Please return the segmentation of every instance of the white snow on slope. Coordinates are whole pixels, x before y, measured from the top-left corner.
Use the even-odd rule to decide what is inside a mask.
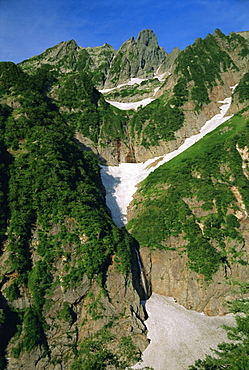
[[[131,78],[128,82],[118,85],[112,88],[99,90],[102,93],[106,93],[128,85],[130,86],[136,84],[140,84],[144,81],[148,81],[150,79],[135,78]],[[158,78],[157,79],[162,82],[165,80],[165,73],[164,73],[160,75],[155,74],[153,78],[154,79]]]
[[[99,90],[101,93],[105,93],[115,90],[124,86],[137,84],[141,84],[142,82],[146,80],[147,79],[135,78],[131,78],[131,80],[130,80],[126,83],[121,84],[116,86],[112,88]]]
[[[141,369],[146,367],[151,367],[155,370],[185,370],[199,358],[205,358],[205,354],[212,354],[210,348],[216,348],[218,344],[227,340],[226,331],[220,327],[224,324],[231,326],[235,325],[235,317],[231,314],[222,317],[220,316],[210,317],[203,314],[188,310],[176,303],[173,298],[166,297],[153,293],[146,303],[146,310],[149,317],[145,322],[148,332],[147,338],[151,340],[149,345],[142,354],[142,362],[133,366],[132,369]]]
[[[195,360],[202,358],[211,353],[210,348],[215,348],[217,344],[226,340],[226,333],[220,326],[224,324],[233,325],[235,320],[231,314],[223,317],[208,317],[202,314],[192,311],[188,311],[183,307],[175,303],[173,298],[165,297],[153,293],[146,303],[146,309],[150,318],[145,322],[148,330],[149,345],[143,353],[142,358],[142,362],[133,366],[133,369],[140,369],[151,366],[155,370],[185,370],[189,365],[194,364]],[[221,102],[220,113],[216,115],[203,126],[199,134],[194,135],[186,140],[183,145],[173,152],[160,157],[154,158],[142,163],[131,164],[129,163],[123,163],[118,166],[102,166],[101,172],[102,180],[107,192],[106,199],[107,205],[111,211],[114,222],[120,227],[124,226],[127,222],[126,215],[128,206],[133,196],[137,189],[137,185],[153,171],[162,164],[168,161],[188,148],[200,139],[231,117],[224,117],[231,104],[231,98],[228,98]]]
[[[105,100],[108,102],[108,103],[122,110],[124,110],[135,109],[135,110],[139,107],[143,107],[147,105],[153,101],[154,100],[156,100],[150,97],[148,98],[146,98],[140,101],[135,102],[125,103],[114,101]]]
[[[147,98],[140,101],[128,103],[124,103],[115,101],[106,100],[108,103],[122,110],[127,110],[132,109],[136,110],[139,107],[143,107],[147,105],[156,99],[153,98],[160,88],[161,87],[158,87],[154,89],[154,91],[152,97]],[[149,79],[134,78],[130,78],[132,79],[126,83],[122,84],[119,85],[113,88],[98,90],[102,93],[107,93],[111,91],[115,90],[124,86],[137,84],[141,84],[144,81]],[[163,77],[164,77],[165,74],[161,75],[156,75],[152,78],[157,78],[160,82],[164,81]]]
[[[106,203],[111,211],[112,217],[117,226],[122,227],[127,223],[126,215],[128,206],[132,200],[133,196],[137,189],[137,185],[149,175],[149,173],[153,171],[165,162],[167,162],[191,146],[196,142],[227,120],[233,116],[224,117],[231,104],[231,98],[226,98],[224,101],[218,102],[222,104],[220,107],[220,113],[216,115],[203,126],[198,134],[186,139],[184,143],[176,150],[163,156],[154,158],[141,163],[122,163],[117,166],[101,166],[101,176],[103,184],[106,189]]]
[[[106,101],[112,105],[122,110],[127,110],[132,109],[137,110],[138,107],[143,107],[155,100],[154,96],[155,96],[158,91],[159,91],[160,87],[158,87],[154,89],[154,91],[152,97],[149,97],[144,99],[140,101],[125,103],[115,101],[111,101],[107,100]]]

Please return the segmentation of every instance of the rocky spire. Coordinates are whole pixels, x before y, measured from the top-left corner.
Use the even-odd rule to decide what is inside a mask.
[[[167,54],[163,48],[159,47],[156,35],[152,30],[147,29],[140,32],[136,41],[133,36],[123,44],[118,51],[114,60],[113,61],[107,78],[105,87],[111,87],[126,82],[135,77],[144,78],[152,77],[154,73],[165,58],[166,58]]]

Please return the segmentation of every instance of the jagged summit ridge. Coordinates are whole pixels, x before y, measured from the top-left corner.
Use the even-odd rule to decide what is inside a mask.
[[[109,88],[123,83],[134,77],[145,78],[152,77],[154,73],[165,59],[167,55],[164,49],[159,46],[156,35],[152,30],[147,29],[140,32],[136,40],[132,37],[122,44],[115,57],[111,65],[105,84],[105,88]]]
[[[38,56],[35,56],[21,63],[23,69],[30,69],[36,68],[44,64],[59,65],[62,72],[68,72],[76,70],[85,70],[89,72],[96,73],[96,69],[99,70],[97,76],[94,80],[94,84],[99,88],[111,88],[126,82],[135,77],[146,78],[152,77],[154,73],[166,58],[167,54],[163,48],[158,45],[158,41],[156,35],[152,30],[147,29],[141,31],[136,39],[132,37],[125,41],[117,51],[110,45],[106,43],[102,46],[84,48],[77,45],[76,40],[64,41],[48,49]]]
[[[249,278],[248,264],[249,162],[248,144],[249,90],[249,40],[237,34],[225,35],[219,30],[181,51],[175,49],[169,55],[160,48],[152,30],[142,30],[137,37],[128,39],[117,52],[108,44],[93,48],[82,48],[73,40],[63,42],[18,66],[10,62],[0,63],[0,127],[1,131],[0,202],[1,208],[0,239],[2,243],[2,253],[0,258],[1,276],[0,335],[10,330],[0,351],[0,359],[11,369],[88,368],[91,360],[104,359],[100,366],[110,369],[109,359],[124,359],[126,344],[129,350],[122,368],[133,365],[138,359],[128,359],[135,351],[130,339],[142,353],[146,345],[143,307],[139,302],[152,293],[173,297],[186,308],[211,315],[224,314],[229,310],[222,303],[241,296],[231,284],[236,281],[244,287]],[[118,186],[139,175],[138,168],[151,172],[142,182],[138,179],[139,190],[128,208],[126,227],[116,228],[106,208],[105,195],[99,174],[99,164],[111,166],[118,170],[125,166],[133,171],[125,174],[111,172],[108,180],[115,181],[115,205],[124,207],[124,195],[130,194],[131,185]],[[229,96],[232,102],[227,114],[235,116],[186,151],[184,146],[199,131],[204,132],[204,124],[219,114],[221,105]],[[117,103],[127,104],[124,111],[112,105]],[[173,360],[179,362],[177,355],[172,351]],[[181,151],[180,155],[174,158],[170,155]],[[110,82],[110,89],[101,89]],[[141,264],[137,261],[139,249]],[[158,355],[163,358],[158,345]],[[141,281],[141,265],[144,276]],[[98,352],[89,351],[90,346]]]

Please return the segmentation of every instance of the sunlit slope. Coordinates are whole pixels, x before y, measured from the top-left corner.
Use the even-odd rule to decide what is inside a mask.
[[[249,204],[248,162],[249,156],[247,149],[249,134],[249,126],[248,119],[238,114],[202,139],[190,148],[153,172],[144,180],[134,200],[130,214],[128,228],[141,245],[153,248],[170,248],[169,238],[171,235],[184,238],[186,242],[185,248],[180,248],[182,253],[188,253],[189,267],[195,271],[205,275],[208,280],[221,264],[229,265],[230,261],[236,261],[242,264],[246,264],[243,248],[243,222],[247,215]]]
[[[57,361],[57,347],[62,348],[60,362],[68,363],[77,357],[74,348],[72,353],[67,349],[75,347],[76,340],[73,333],[78,332],[77,324],[84,334],[84,325],[87,321],[86,314],[78,317],[73,310],[74,302],[80,303],[90,291],[93,301],[98,289],[102,289],[104,277],[109,266],[118,263],[121,270],[127,275],[131,269],[131,250],[130,237],[114,225],[106,209],[104,193],[99,174],[98,162],[93,153],[81,150],[74,140],[74,131],[64,118],[55,104],[45,95],[46,87],[49,82],[49,76],[40,71],[31,77],[22,71],[12,63],[0,63],[0,134],[0,151],[1,155],[0,168],[0,207],[1,211],[0,234],[0,263],[1,285],[0,326],[0,369],[5,368],[7,353],[11,368],[20,368],[15,362],[24,363],[30,368],[34,368],[32,361],[35,356],[31,356],[36,350],[45,361]],[[107,315],[94,331],[99,330],[110,319]],[[16,330],[18,322],[18,335],[13,342],[9,343]],[[99,287],[95,292],[92,287],[97,280]],[[59,334],[54,336],[54,326]],[[28,365],[25,359],[28,352]],[[118,251],[122,250],[120,260]],[[84,301],[84,308],[89,303]],[[124,266],[121,261],[127,260]],[[62,339],[66,332],[66,340]],[[65,360],[62,353],[66,353]]]

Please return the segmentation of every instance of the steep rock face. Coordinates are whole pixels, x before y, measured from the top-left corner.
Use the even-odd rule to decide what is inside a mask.
[[[76,136],[82,144],[88,142],[87,146],[97,154],[100,159],[102,164],[113,165],[117,165],[120,163],[138,162],[143,162],[148,159],[172,152],[178,148],[184,143],[185,139],[199,133],[200,129],[207,121],[220,112],[221,103],[226,98],[232,95],[232,89],[239,81],[241,77],[240,74],[231,71],[222,73],[222,84],[217,84],[210,92],[210,103],[204,104],[201,111],[197,112],[193,101],[188,101],[183,105],[184,123],[182,127],[175,132],[175,139],[167,141],[163,140],[158,140],[158,145],[145,146],[141,143],[143,136],[135,134],[135,137],[125,141],[121,139],[109,142],[107,146],[100,143],[95,144],[78,132]],[[162,98],[166,92],[171,90],[175,83],[174,76],[169,76],[165,85],[158,91],[157,96]],[[226,115],[231,115],[242,109],[245,105],[238,102],[238,97],[236,93],[232,101],[232,106]],[[146,126],[146,122],[144,122],[144,129]]]
[[[132,141],[134,152],[134,156],[137,162],[144,161],[154,156],[158,156],[176,149],[183,143],[186,138],[198,133],[204,123],[220,112],[219,108],[222,101],[226,98],[231,96],[234,88],[240,81],[242,77],[248,69],[248,41],[238,34],[230,35],[227,37],[217,29],[213,35],[209,35],[205,40],[198,40],[191,46],[181,53],[176,49],[166,57],[159,68],[158,73],[164,73],[164,82],[155,95],[155,98],[159,98],[166,102],[169,102],[176,97],[176,88],[182,78],[186,78],[185,86],[188,96],[182,104],[180,108],[184,116],[184,121],[182,127],[175,131],[174,140],[158,140],[158,145],[144,145],[143,140],[149,126],[148,121],[144,120],[144,126],[139,134],[135,133],[135,137]],[[228,116],[235,113],[242,109],[245,105],[240,102],[235,93],[231,108],[227,113]],[[200,56],[204,51],[210,60],[205,66],[201,66],[197,63],[192,70],[188,65],[195,60],[199,60]],[[198,101],[200,96],[207,96],[198,108]],[[209,66],[213,58],[213,67]],[[196,90],[199,90],[197,96],[194,95]],[[165,119],[165,124],[167,127],[167,119]],[[174,108],[174,103],[169,105]],[[219,64],[216,59],[220,60]],[[160,131],[158,135],[160,138]]]
[[[177,47],[175,47],[166,57],[158,68],[157,73],[158,75],[163,77],[164,80],[165,78],[166,80],[167,76],[171,75],[174,70],[174,64],[176,59],[180,52],[180,49]]]
[[[142,30],[139,34],[136,40],[132,37],[123,44],[118,51],[115,51],[112,46],[105,44],[102,46],[91,48],[92,47],[85,48],[79,47],[74,40],[59,43],[58,45],[48,49],[40,55],[31,58],[20,63],[23,69],[32,70],[44,64],[47,64],[60,66],[60,70],[65,73],[77,70],[80,71],[84,70],[92,73],[95,86],[99,88],[109,88],[128,81],[133,77],[145,78],[152,77],[167,55],[164,49],[158,46],[157,38],[153,31],[149,30]]]
[[[132,37],[123,44],[118,51],[111,65],[107,79],[105,84],[105,88],[110,88],[129,81],[131,77],[147,78],[154,75],[154,73],[165,58],[167,54],[164,50],[158,46],[156,35],[150,30],[143,30],[138,36],[136,40]]]
[[[249,256],[249,222],[246,209],[238,189],[232,189],[236,197],[236,201],[239,208],[236,215],[240,223],[239,231],[241,235],[241,241],[238,242],[228,237],[224,241],[228,259],[218,270],[213,276],[211,280],[206,280],[203,274],[192,271],[189,267],[190,263],[186,251],[186,247],[188,243],[184,234],[177,237],[171,236],[167,239],[161,242],[162,246],[160,249],[144,247],[142,243],[140,245],[140,254],[149,292],[157,293],[169,297],[173,297],[180,304],[189,309],[204,313],[211,316],[219,315],[223,315],[229,312],[229,307],[226,302],[241,298],[237,284],[248,280],[249,276],[248,266]],[[141,202],[141,197],[137,194],[134,202],[128,207],[128,219],[133,219],[138,217],[143,206]],[[205,214],[199,202],[195,200],[187,201],[197,217],[203,218]],[[240,154],[244,159],[244,169],[246,177],[248,178],[245,162],[248,157],[247,147],[244,151],[240,150]],[[240,262],[230,254],[232,250],[236,251],[237,256],[241,255]],[[204,233],[204,223],[198,221],[197,223]],[[208,215],[210,211],[205,212]],[[207,260],[210,256],[206,256]]]
[[[210,282],[205,281],[204,276],[196,273],[188,269],[188,259],[185,253],[179,253],[180,249],[184,249],[184,240],[177,240],[173,238],[165,243],[165,246],[176,247],[178,251],[160,250],[150,250],[147,248],[140,248],[140,252],[148,284],[152,292],[158,293],[168,297],[174,297],[178,303],[190,310],[194,310],[199,312],[203,312],[207,315],[213,316],[218,315],[223,315],[229,312],[229,306],[225,303],[235,299],[239,299],[241,295],[235,292],[234,281],[248,281],[249,276],[248,267],[236,264],[231,264],[225,268],[221,267]],[[243,236],[245,239],[245,246],[243,249],[248,261],[249,251],[249,235],[248,230],[249,222],[245,221]],[[232,246],[227,243],[227,248]]]
[[[55,65],[59,63],[64,57],[64,59],[69,57],[67,56],[71,56],[72,60],[76,59],[80,48],[74,40],[69,40],[71,41],[65,41],[61,42],[57,45],[44,51],[41,55],[33,57],[19,64],[23,67],[21,68],[27,69],[31,68],[34,69],[39,67],[44,64],[48,64]],[[64,66],[63,70],[67,70],[66,66]]]
[[[112,61],[115,56],[115,52],[114,48],[110,45],[105,43],[103,46],[91,48],[82,49],[82,52],[86,51],[89,55],[91,61],[89,64],[89,70],[92,72],[93,76],[92,80],[96,88],[101,88],[104,86],[111,64]],[[82,66],[82,69],[85,69],[85,66]]]
[[[225,314],[230,309],[224,305],[225,301],[238,299],[239,285],[248,280],[249,237],[248,204],[247,192],[248,188],[248,148],[247,144],[248,130],[248,105],[244,110],[243,115],[237,115],[217,130],[205,137],[191,148],[153,172],[141,183],[133,201],[128,208],[128,223],[127,227],[140,244],[140,252],[149,288],[153,292],[173,297],[186,308],[204,312],[209,315]]]
[[[17,359],[12,356],[12,349],[17,347],[17,342],[10,343],[7,349],[9,361],[8,362],[8,369],[52,369],[56,368],[61,369],[69,369],[74,359],[74,348],[80,349],[81,342],[92,337],[106,325],[111,327],[110,331],[115,338],[112,343],[108,344],[108,349],[115,352],[117,349],[122,337],[132,336],[137,348],[143,351],[148,343],[145,336],[144,315],[143,309],[138,295],[132,287],[131,280],[131,276],[126,278],[115,271],[115,268],[110,267],[106,283],[108,296],[105,296],[101,290],[96,284],[92,284],[85,276],[77,289],[66,289],[59,285],[55,287],[54,292],[50,297],[50,307],[44,314],[48,330],[46,331],[47,343],[49,350],[49,356],[44,356],[44,352],[40,347],[30,352],[23,352]],[[13,305],[20,309],[29,307],[21,307],[19,303],[14,301]],[[63,316],[66,304],[69,308],[68,314]],[[112,327],[109,323],[113,322]]]
[[[146,329],[143,323],[145,319],[145,313],[141,301],[144,297],[144,292],[140,284],[140,272],[135,251],[132,252],[132,271],[124,274],[119,271],[119,264],[116,260],[117,256],[113,255],[104,277],[105,287],[94,279],[89,279],[86,274],[82,275],[80,280],[75,285],[71,280],[65,285],[66,269],[76,265],[76,248],[73,244],[65,246],[64,255],[54,260],[53,267],[53,276],[51,289],[46,294],[46,304],[40,313],[43,317],[45,348],[44,343],[28,350],[22,349],[19,353],[24,337],[23,331],[17,335],[18,314],[33,308],[35,298],[27,287],[20,287],[19,297],[9,301],[6,293],[11,284],[15,283],[18,273],[8,271],[9,252],[5,250],[1,258],[1,273],[3,277],[1,284],[0,304],[7,318],[11,317],[12,323],[7,323],[6,333],[9,343],[5,343],[6,347],[7,370],[20,369],[30,370],[55,369],[70,369],[76,357],[76,351],[80,353],[82,343],[102,335],[104,331],[110,333],[111,337],[110,342],[102,344],[104,349],[125,360],[120,344],[124,338],[132,339],[134,346],[133,351],[138,355],[149,345],[145,335]],[[42,259],[37,253],[37,248],[40,244],[36,232],[31,247],[31,258],[34,264]],[[60,230],[60,227],[54,226],[51,232],[55,237]],[[82,243],[87,243],[87,236],[82,236]],[[70,258],[66,257],[66,251],[70,251]],[[128,360],[130,364],[137,361]],[[25,330],[27,324],[22,324]],[[38,325],[34,321],[32,325]],[[126,353],[132,357],[132,353]]]
[[[102,46],[92,48],[90,47],[86,48],[87,51],[91,57],[92,60],[94,65],[94,68],[97,69],[103,64],[104,64],[107,62],[111,62],[115,54],[115,52],[114,48],[110,45],[106,43]],[[106,66],[107,67],[106,72],[107,73],[109,65],[108,63]],[[107,55],[109,57],[106,59]]]

